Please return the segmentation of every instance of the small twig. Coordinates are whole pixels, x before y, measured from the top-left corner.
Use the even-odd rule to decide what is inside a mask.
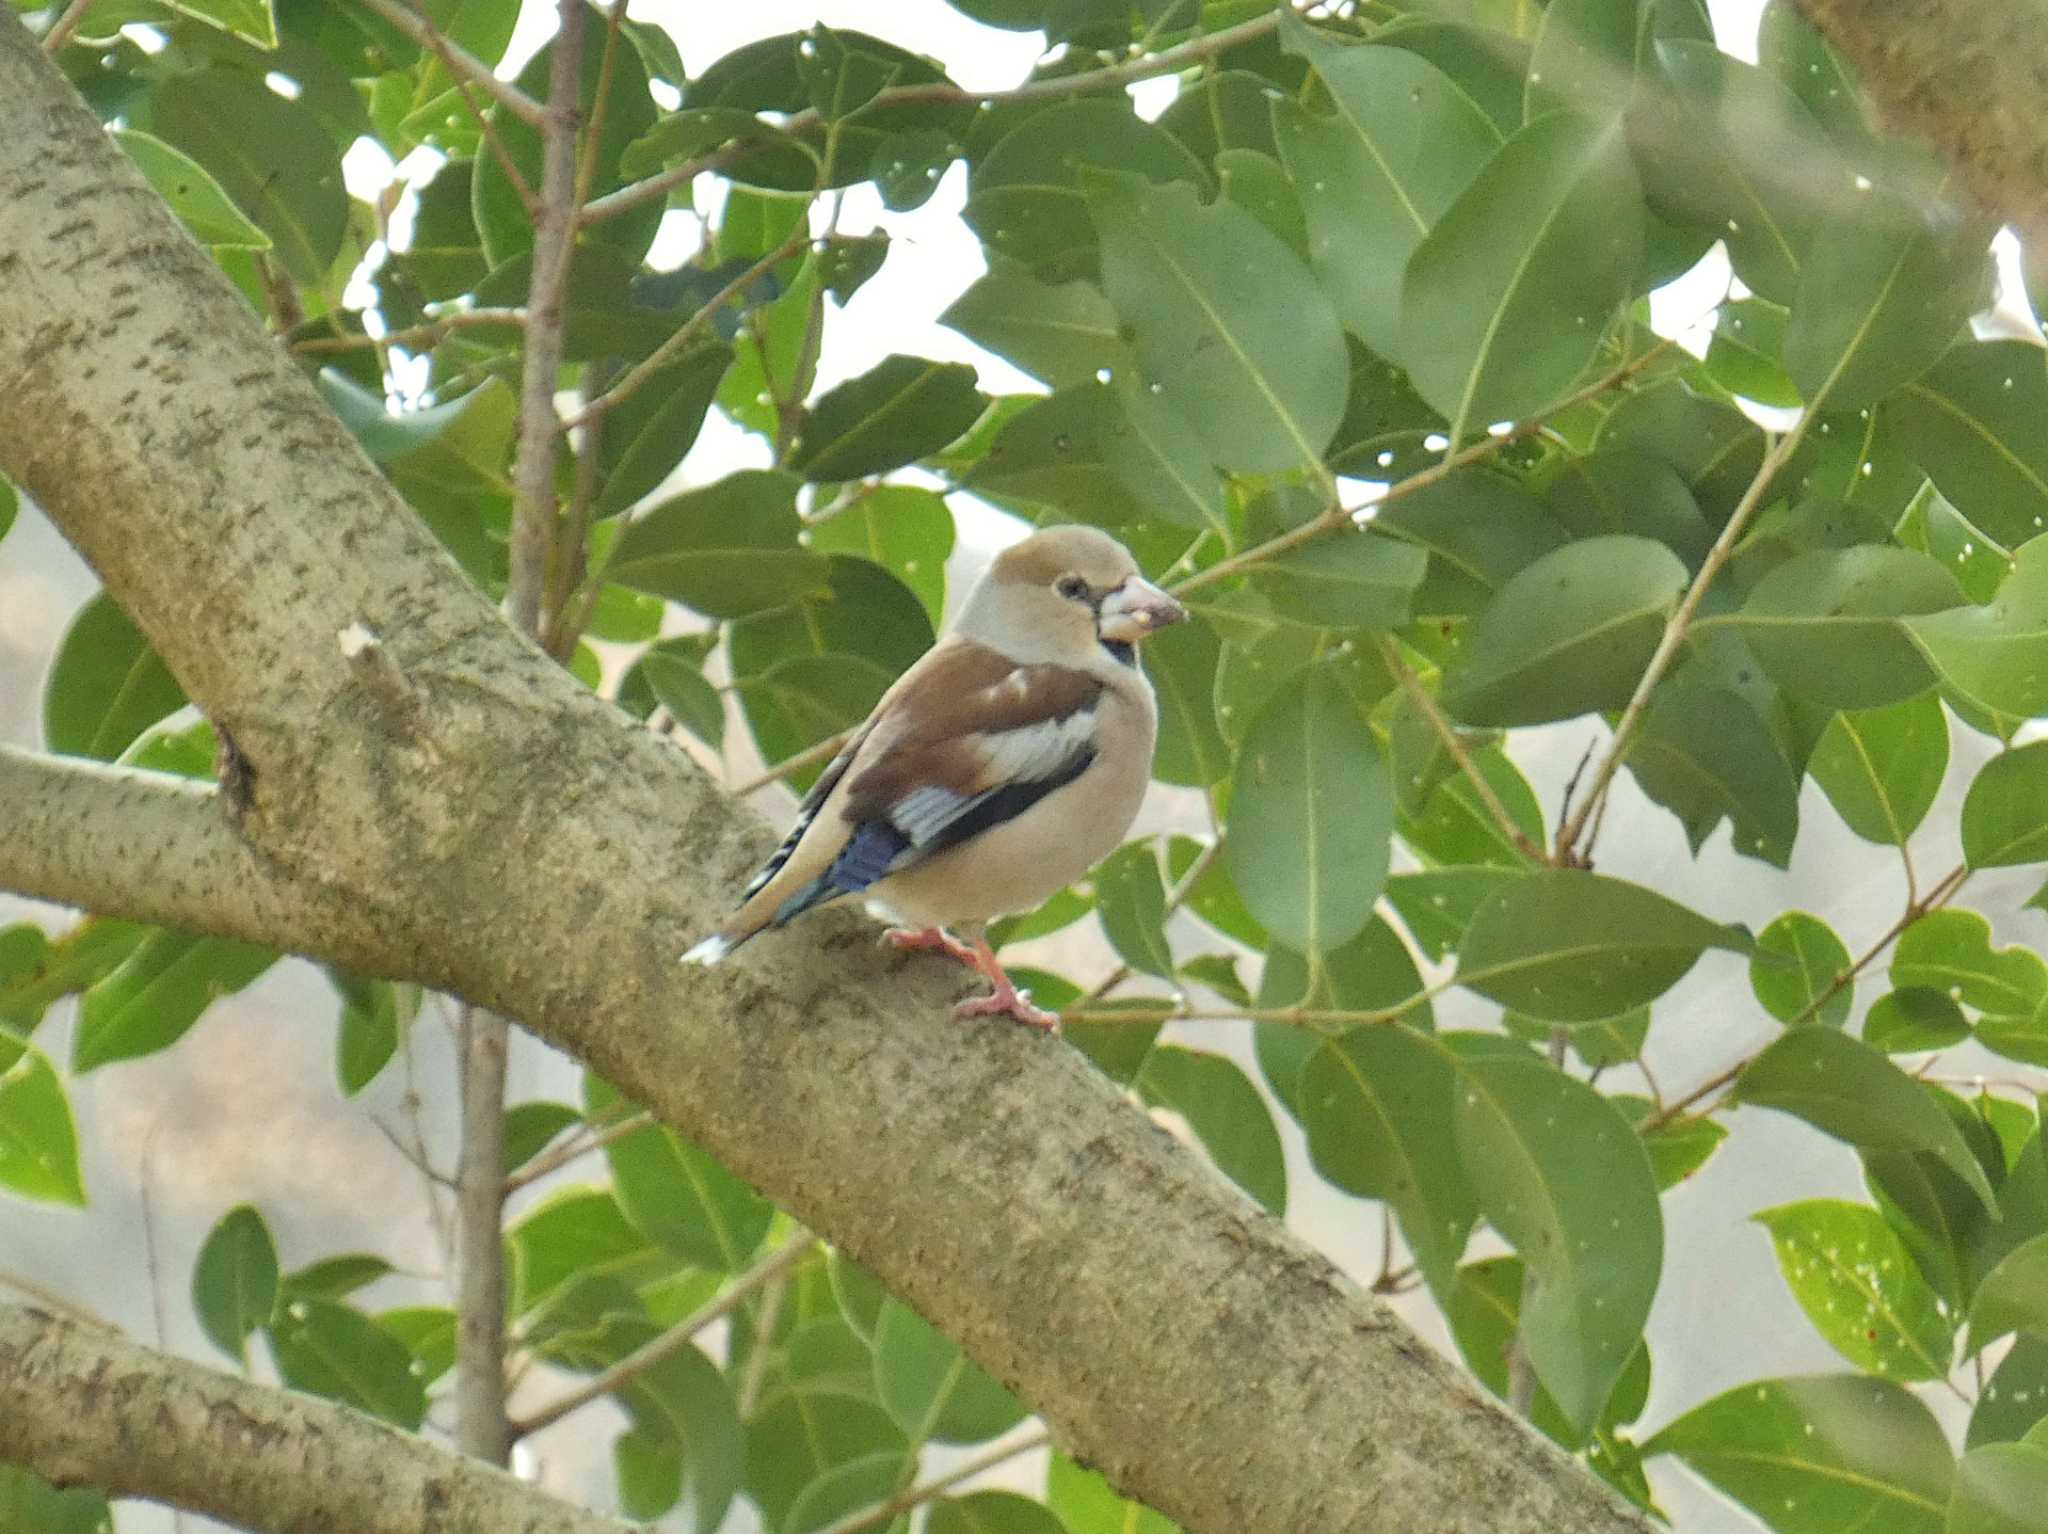
[[[1344,1028],[1392,1023],[1428,1003],[1457,982],[1454,977],[1422,990],[1392,1007],[1366,1010],[1295,1007],[1267,1008],[1197,1008],[1166,1001],[1156,1006],[1144,1005],[1092,1007],[1076,1006],[1061,1011],[1061,1023],[1108,1023],[1149,1024],[1173,1021],[1266,1021],[1320,1028]]]
[[[457,81],[474,84],[515,115],[538,128],[546,109],[512,82],[501,79],[489,67],[454,43],[419,9],[396,0],[360,0],[363,5],[413,41],[434,51]]]
[[[745,797],[810,766],[830,761],[855,733],[848,729],[791,756],[754,778],[732,790],[735,797]]]
[[[1548,861],[1546,852],[1518,826],[1465,747],[1463,740],[1443,713],[1435,697],[1424,686],[1389,634],[1381,633],[1377,638],[1384,660],[1411,701],[1420,710],[1506,840],[1534,862]]]
[[[552,1403],[511,1425],[514,1439],[524,1439],[626,1383],[690,1344],[695,1335],[730,1313],[755,1292],[783,1275],[816,1250],[816,1238],[798,1229],[779,1249],[738,1277],[713,1300]]]
[[[1004,90],[980,92],[945,83],[892,87],[878,92],[863,110],[870,112],[908,104],[977,105],[1060,99],[1122,88],[1138,81],[1176,72],[1275,31],[1289,8],[1283,7],[1159,52],[1085,73],[1035,80]],[[743,140],[628,185],[584,205],[581,216],[586,224],[617,216],[648,201],[666,197],[671,190],[706,172],[719,170],[746,152],[750,143]],[[818,127],[821,119],[815,109],[805,109],[773,127],[777,137],[795,137]]]
[[[1639,372],[1675,343],[1665,339],[1534,417],[1498,435],[1485,435],[1440,461],[1388,486],[1377,498],[1357,508],[1333,504],[1307,522],[1186,577],[1169,588],[1177,597],[1242,573],[1296,547],[1354,525],[1359,512],[1380,507],[1432,485],[1458,470],[1494,456],[1508,445],[1538,432],[1555,416],[1602,394]]]
[[[1658,644],[1618,722],[1607,749],[1594,772],[1592,783],[1577,812],[1560,826],[1554,845],[1558,862],[1580,855],[1579,844],[1590,820],[1599,812],[1615,776],[1626,757],[1656,688],[1676,660],[1708,588],[1731,557],[1778,473],[1797,450],[1810,424],[1817,418],[1817,408],[1809,407],[1794,426],[1768,452],[1667,623]]]
[[[63,48],[78,29],[95,0],[71,0],[71,2],[43,36],[41,45],[45,52],[53,56]]]
[[[452,1190],[459,1186],[456,1179],[438,1170],[425,1157],[403,1141],[398,1132],[378,1118],[371,1116],[370,1121],[396,1154],[424,1178],[437,1185]]]
[[[395,346],[410,348],[437,345],[455,330],[480,327],[518,327],[526,324],[526,311],[518,308],[479,308],[453,312],[410,327],[385,332],[377,337],[366,334],[308,338],[292,343],[290,350],[300,354],[323,354]]]
[[[457,1320],[456,1443],[463,1453],[501,1466],[508,1463],[511,1441],[506,1414],[505,1339],[505,1280],[502,1237],[504,1134],[504,1083],[510,1028],[504,1019],[481,1008],[463,1006],[460,1033],[461,1137],[457,1171]]]
[[[1785,1025],[1787,1030],[1809,1024],[1834,997],[1849,986],[1897,940],[1915,921],[1946,904],[1968,880],[1971,872],[1967,865],[1958,865],[1928,890],[1923,899],[1909,903],[1898,919],[1850,966],[1833,977],[1830,983]],[[1638,1134],[1653,1133],[1682,1117],[1698,1103],[1733,1083],[1754,1057],[1746,1056],[1645,1117],[1637,1126]]]
[[[1045,1446],[1050,1442],[1050,1432],[1041,1426],[1017,1441],[994,1446],[929,1481],[907,1488],[875,1506],[851,1514],[826,1526],[820,1534],[856,1534],[885,1525],[904,1513],[938,1498],[953,1487],[1004,1463]]]
[[[567,430],[589,425],[625,401],[699,335],[719,311],[759,280],[762,276],[808,244],[810,238],[807,219],[800,219],[797,227],[781,246],[764,256],[726,284],[655,349],[607,389],[589,401],[566,424]]]
[[[507,1198],[586,1155],[600,1151],[655,1122],[650,1112],[641,1109],[601,1128],[586,1137],[572,1139],[530,1161],[506,1176],[505,1191]]]
[[[743,1376],[735,1398],[738,1414],[743,1423],[752,1417],[765,1381],[768,1365],[773,1349],[771,1339],[789,1288],[787,1274],[779,1274],[762,1289],[757,1312],[752,1322],[753,1344],[749,1351]]]
[[[576,174],[573,204],[575,216],[580,224],[581,211],[595,177],[621,29],[627,10],[626,0],[614,0],[608,18],[605,43],[590,121],[587,125],[582,157]]]

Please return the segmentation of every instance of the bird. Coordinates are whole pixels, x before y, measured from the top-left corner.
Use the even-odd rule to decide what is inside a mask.
[[[1033,908],[1083,875],[1122,841],[1146,794],[1157,730],[1157,703],[1134,648],[1143,637],[1187,617],[1180,602],[1142,576],[1130,552],[1108,534],[1082,524],[1039,529],[1000,552],[971,590],[950,630],[893,684],[811,787],[785,840],[746,887],[732,918],[682,956],[685,963],[713,965],[755,936],[843,896],[864,896],[900,923],[882,938],[892,949],[941,951],[988,980],[991,991],[956,1006],[957,1017],[1003,1016],[1056,1033],[1058,1016],[1037,1007],[1006,973],[980,930],[990,918]]]

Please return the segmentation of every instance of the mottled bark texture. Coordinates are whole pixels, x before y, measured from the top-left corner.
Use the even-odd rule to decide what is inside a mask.
[[[268,1388],[139,1346],[118,1334],[23,1306],[0,1307],[0,1460],[28,1465],[61,1486],[89,1486],[111,1494],[163,1501],[269,1534],[537,1534],[624,1534],[629,1525],[575,1508],[507,1474],[332,1403]]]
[[[2048,49],[2048,0],[1795,0],[1800,9],[1861,74],[1864,85],[1890,126],[1928,138],[1954,165],[1979,203],[2034,242],[2048,240]]]
[[[944,961],[882,956],[858,915],[828,913],[708,971],[676,964],[773,839],[674,750],[584,691],[503,623],[361,454],[286,354],[151,194],[10,15],[0,17],[0,461],[83,551],[208,716],[233,737],[246,768],[231,799],[166,788],[153,808],[222,875],[251,870],[250,888],[153,867],[122,825],[95,834],[116,852],[99,884],[80,858],[53,870],[0,846],[0,886],[261,941],[449,989],[508,1015],[597,1069],[880,1276],[1047,1418],[1061,1445],[1199,1534],[1641,1533],[1649,1524],[1506,1413],[1323,1259],[1221,1182],[1060,1042],[1020,1028],[956,1025],[945,1010],[970,982]],[[194,1498],[198,1482],[241,1482],[247,1462],[218,1452],[164,1467],[159,1494]],[[0,1450],[76,1477],[83,1463],[8,1441]],[[75,804],[108,808],[132,786],[96,776]],[[149,1461],[105,1471],[138,1493]],[[337,1496],[348,1471],[303,1480]]]

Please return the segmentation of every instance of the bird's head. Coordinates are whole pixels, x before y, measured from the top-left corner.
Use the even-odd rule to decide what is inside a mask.
[[[1133,645],[1147,634],[1185,618],[1185,609],[1170,595],[1144,578],[1129,551],[1107,533],[1075,524],[1040,530],[1000,553],[966,602],[958,629],[1019,659],[1082,665],[1101,649],[1126,666],[1133,663]]]

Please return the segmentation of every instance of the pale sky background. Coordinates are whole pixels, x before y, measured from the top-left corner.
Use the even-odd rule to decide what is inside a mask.
[[[380,1125],[408,1134],[407,1072],[398,1062],[352,1103],[333,1086],[333,995],[311,967],[290,962],[218,1008],[176,1049],[142,1062],[105,1068],[73,1083],[93,1204],[84,1214],[0,1201],[0,1280],[23,1274],[86,1301],[137,1336],[219,1364],[190,1314],[189,1273],[200,1239],[227,1207],[251,1200],[270,1217],[288,1266],[350,1248],[376,1250],[407,1271],[365,1294],[372,1306],[439,1301],[442,1258],[421,1179],[391,1148]],[[1794,1197],[1864,1197],[1854,1158],[1840,1145],[1782,1116],[1750,1110],[1703,1173],[1665,1199],[1670,1236],[1664,1278],[1649,1327],[1656,1373],[1638,1437],[1722,1389],[1761,1376],[1845,1368],[1800,1316],[1751,1213]],[[1857,952],[1894,919],[1901,896],[1895,856],[1852,839],[1809,785],[1790,873],[1732,858],[1724,829],[1695,860],[1672,817],[1645,804],[1624,774],[1601,846],[1603,872],[1644,881],[1719,918],[1760,926],[1789,906],[1824,914]],[[958,218],[966,177],[957,165],[918,213],[889,214],[869,186],[849,191],[839,227],[850,234],[881,227],[893,238],[886,266],[827,327],[821,387],[897,351],[974,362],[991,393],[1037,386],[935,320],[982,268],[979,244]],[[632,16],[666,24],[693,74],[744,41],[824,23],[862,29],[943,61],[956,81],[990,89],[1021,81],[1038,55],[1038,38],[981,28],[938,0],[754,0],[744,5],[634,0]],[[64,615],[92,590],[92,577],[39,517],[28,512],[0,550],[0,739],[35,745],[39,677]],[[1659,1005],[1651,1062],[1666,1090],[1681,1090],[1755,1048],[1775,1033],[1735,960],[1711,956]],[[1378,1268],[1379,1219],[1373,1207],[1335,1192],[1314,1176],[1292,1123],[1276,1113],[1289,1154],[1291,1225],[1364,1280]],[[599,1407],[545,1434],[522,1467],[570,1494],[609,1506],[609,1423]],[[454,1089],[448,1033],[430,1012],[414,1030],[411,1067],[426,1102],[420,1124],[439,1164],[454,1164]],[[1651,1474],[1680,1534],[1740,1534],[1756,1525],[1666,1460]],[[1518,733],[1515,755],[1550,809],[1592,731],[1584,721]],[[2018,909],[2040,875],[2021,870],[1976,880],[1969,903],[1991,915],[2001,942],[2042,940],[2041,917]],[[1957,729],[1946,796],[1914,850],[1924,868],[1954,861],[1954,804],[1989,743]],[[765,449],[714,414],[677,478],[697,485],[766,461]],[[511,1098],[575,1099],[575,1071],[558,1056],[522,1036],[515,1053]],[[954,591],[1016,525],[956,496],[962,546],[953,563]],[[1681,330],[1721,296],[1725,266],[1658,298],[1659,328]],[[1723,47],[1751,58],[1761,0],[1711,0]],[[503,72],[510,75],[552,27],[553,4],[531,0]],[[1250,1060],[1242,1027],[1179,1025],[1179,1041]],[[1493,1007],[1453,992],[1437,1006],[1445,1026],[1492,1026]],[[695,242],[690,220],[672,216],[655,251],[659,266],[686,260]],[[389,171],[378,152],[359,150],[349,164],[351,188],[368,194]],[[1062,953],[1082,979],[1110,967],[1106,948],[1090,937]],[[1142,826],[1178,824],[1193,814],[1188,796],[1157,793]],[[173,1525],[168,1513],[129,1505],[119,1519],[127,1534],[157,1534]],[[1408,1296],[1397,1307],[1441,1347],[1449,1344],[1427,1301]],[[59,1060],[69,1057],[72,1018],[57,1011],[37,1038]],[[55,929],[66,915],[0,897],[0,923],[27,909]],[[752,1534],[752,1512],[737,1503],[722,1534]],[[1166,86],[1137,88],[1147,115],[1164,106]],[[1032,1485],[1035,1458],[1012,1467],[1008,1484]],[[1958,1427],[1957,1403],[1929,1393],[1936,1410]],[[2020,1067],[1993,1061],[1986,1071],[2010,1079]],[[761,807],[786,816],[788,797]]]

